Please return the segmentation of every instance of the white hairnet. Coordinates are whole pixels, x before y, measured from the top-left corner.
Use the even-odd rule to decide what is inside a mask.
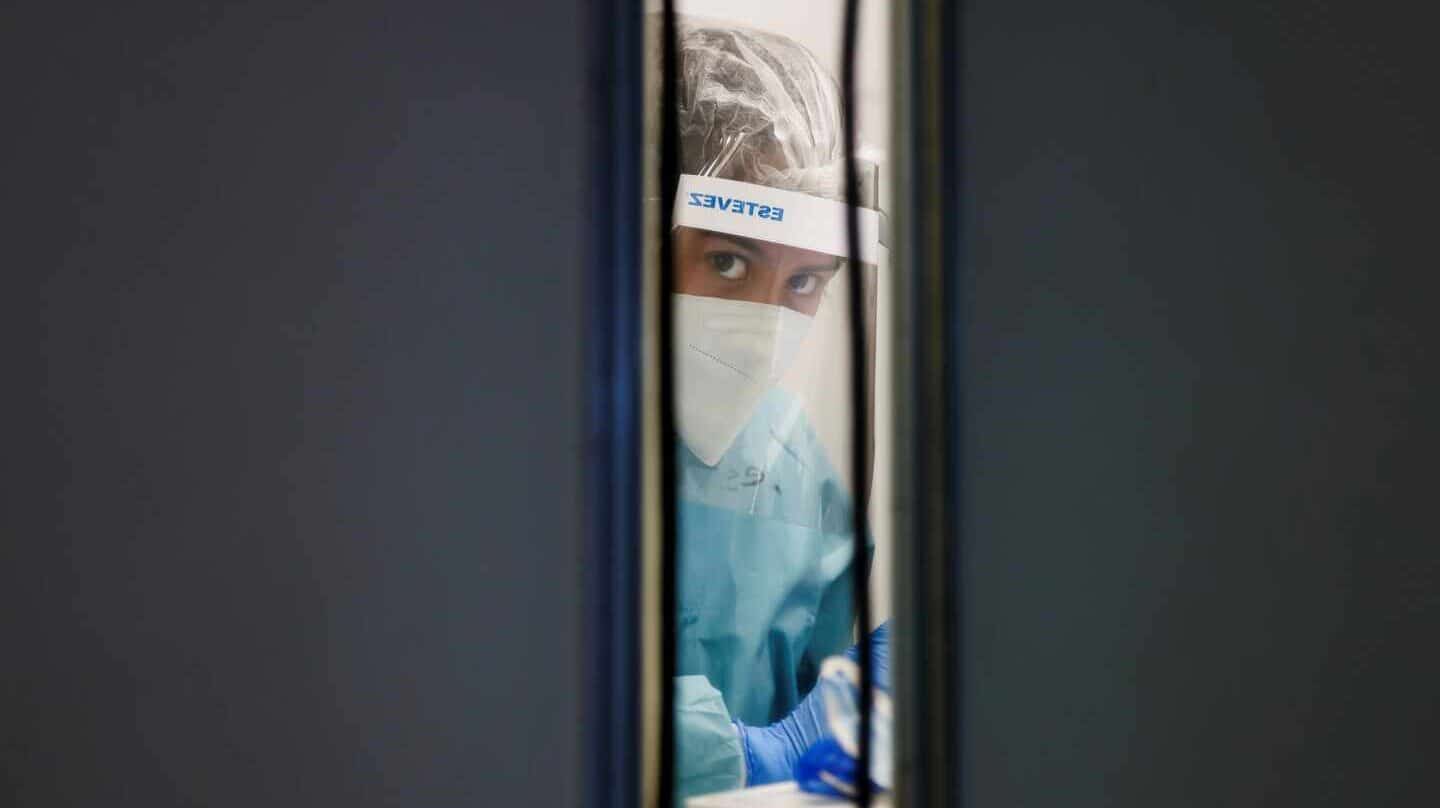
[[[679,29],[678,62],[679,127],[682,172],[754,183],[838,200],[844,196],[844,149],[839,85],[809,50],[785,36],[750,29],[682,21]]]

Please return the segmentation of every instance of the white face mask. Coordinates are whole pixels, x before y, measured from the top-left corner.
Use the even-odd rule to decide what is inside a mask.
[[[786,307],[720,298],[677,294],[673,298],[677,362],[676,368],[677,426],[681,438],[702,463],[715,466],[753,414],[762,396],[783,374],[798,353],[813,318]]]

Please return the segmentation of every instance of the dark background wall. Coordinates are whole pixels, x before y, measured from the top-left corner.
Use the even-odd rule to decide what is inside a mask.
[[[1439,751],[1440,526],[1435,518],[1436,374],[1434,191],[1440,178],[1440,138],[1433,80],[1440,70],[1422,6],[1328,2],[975,2],[963,14],[966,219],[965,458],[966,792],[974,805],[1433,805],[1440,801],[1434,762]]]
[[[585,3],[542,0],[498,8],[489,3],[7,3],[1,33],[5,356],[4,522],[0,561],[0,800],[4,805],[566,805],[578,801],[579,780],[581,339],[588,180]]]
[[[0,31],[3,101],[5,493],[0,561],[0,768],[6,804],[575,804],[580,796],[582,342],[589,127],[584,3],[489,3],[181,4],[8,4]],[[1435,337],[1428,297],[1437,139],[1422,12],[1374,5],[1133,2],[1020,4],[982,1],[964,13],[966,227],[966,785],[975,805],[1427,804],[1435,737],[1437,531],[1431,508]]]

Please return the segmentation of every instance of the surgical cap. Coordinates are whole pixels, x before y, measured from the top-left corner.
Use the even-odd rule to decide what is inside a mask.
[[[834,199],[844,197],[844,151],[840,93],[837,83],[807,48],[784,36],[743,28],[685,24],[681,27],[678,54],[679,131],[681,143],[681,164],[683,172],[737,180]]]

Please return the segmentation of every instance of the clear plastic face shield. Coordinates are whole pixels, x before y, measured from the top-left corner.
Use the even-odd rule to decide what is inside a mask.
[[[850,273],[844,203],[801,193],[708,176],[682,175],[677,191],[674,215],[674,301],[677,426],[682,443],[704,466],[717,467],[766,399],[781,400],[806,417],[785,419],[786,427],[772,426],[770,438],[782,442],[790,429],[812,428],[849,489],[849,434],[852,422]],[[875,209],[858,207],[865,346],[873,369],[876,280],[887,251],[881,238],[883,218]]]
[[[720,695],[727,716],[760,727],[780,718],[814,686],[821,662],[855,643],[851,564],[854,556],[853,412],[858,403],[870,418],[873,384],[866,379],[866,401],[854,402],[851,311],[845,204],[830,199],[715,177],[682,175],[677,191],[673,223],[675,417],[677,432],[678,566],[677,664],[680,683],[680,767],[687,764],[686,694],[703,693],[698,711],[710,716]],[[859,207],[863,343],[874,367],[876,282],[886,262],[882,216],[873,208]]]

